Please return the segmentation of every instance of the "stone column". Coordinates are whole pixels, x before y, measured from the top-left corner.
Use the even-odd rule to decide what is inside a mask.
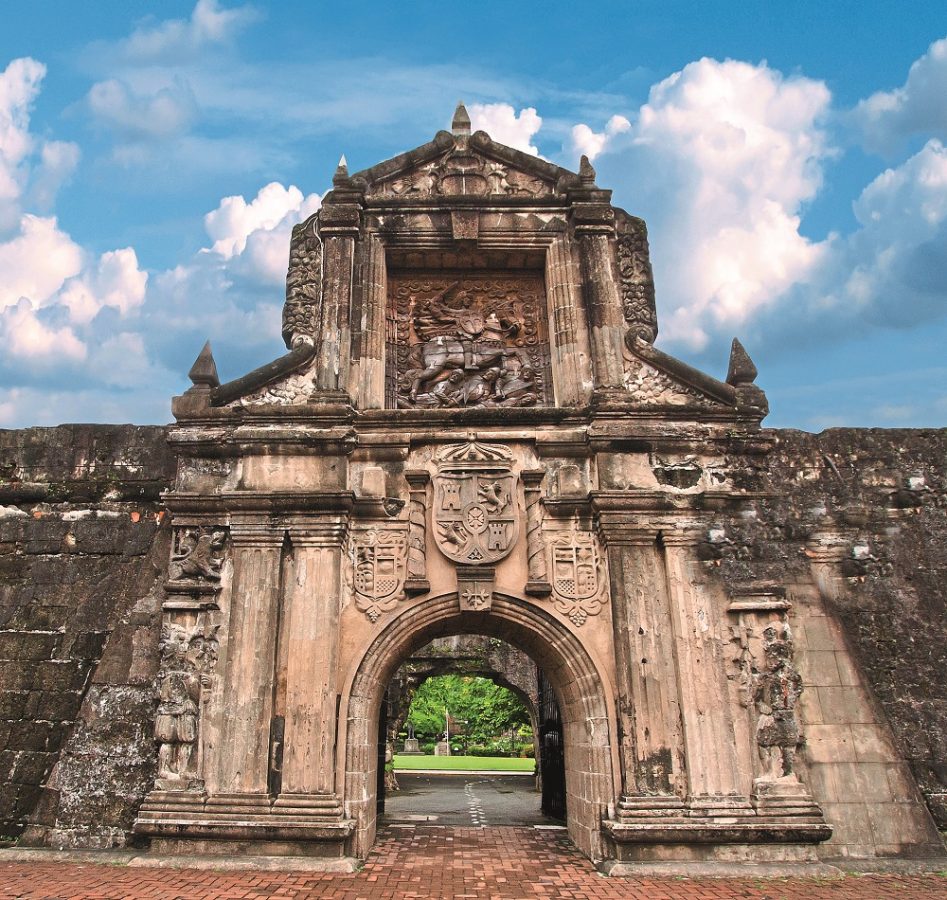
[[[292,576],[286,587],[285,612],[287,626],[284,631],[287,648],[285,741],[282,777],[281,799],[292,794],[328,794],[334,792],[335,752],[337,711],[336,706],[342,579],[342,555],[347,526],[345,517],[328,515],[289,527],[293,556]]]
[[[695,576],[693,568],[696,558],[695,547],[702,538],[704,530],[696,525],[663,531],[664,554],[674,642],[688,781],[690,804],[709,813],[747,810],[749,802],[742,794],[735,734],[726,677],[726,664],[713,602]]]
[[[228,705],[219,730],[219,746],[216,750],[219,793],[231,794],[250,793],[267,794],[270,725],[273,709],[275,655],[277,639],[281,549],[283,542],[283,531],[264,524],[244,524],[235,522],[231,524],[234,570],[223,694]]]
[[[524,592],[534,596],[545,596],[551,593],[551,586],[548,579],[546,557],[546,549],[541,531],[542,520],[541,484],[545,475],[545,470],[524,470],[522,474],[526,511],[527,545],[527,583]]]
[[[601,536],[607,550],[619,690],[619,713],[622,729],[622,753],[624,794],[619,811],[674,808],[682,806],[676,793],[684,790],[681,767],[682,745],[681,723],[674,664],[674,647],[666,582],[657,542],[657,526],[641,523],[622,521],[618,513],[602,513],[599,520]]]
[[[426,489],[430,476],[426,470],[409,470],[404,473],[409,486],[409,521],[406,590],[407,594],[424,594],[431,589],[426,573],[426,514],[427,500]]]
[[[592,335],[593,367],[595,388],[617,389],[622,386],[623,367],[622,350],[623,329],[620,321],[621,301],[615,281],[611,238],[613,234],[612,228],[586,226],[579,230],[582,266],[583,291],[587,305]]]

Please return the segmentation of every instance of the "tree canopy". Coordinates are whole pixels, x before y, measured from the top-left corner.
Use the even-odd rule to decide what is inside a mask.
[[[511,691],[486,678],[452,674],[430,677],[418,687],[413,696],[407,720],[419,736],[433,738],[445,731],[445,711],[450,713],[452,734],[462,729],[471,741],[486,742],[497,738],[511,729],[529,724],[529,714],[523,702]]]

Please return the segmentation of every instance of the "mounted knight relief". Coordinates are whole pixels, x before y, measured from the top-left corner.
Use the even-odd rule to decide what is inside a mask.
[[[552,395],[545,317],[545,300],[542,276],[531,274],[432,276],[392,273],[389,277],[388,314],[388,407],[406,408],[523,407],[548,405]]]
[[[518,532],[516,493],[517,478],[512,469],[512,454],[505,448],[472,442],[450,447],[438,454],[438,469],[434,479],[434,536],[438,547],[445,556],[457,563],[468,566],[481,566],[497,562],[507,556],[515,543]]]

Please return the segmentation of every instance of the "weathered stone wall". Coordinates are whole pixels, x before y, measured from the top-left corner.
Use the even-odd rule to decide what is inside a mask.
[[[808,745],[803,753],[814,790],[822,801],[845,803],[826,810],[829,819],[867,817],[861,825],[841,829],[840,847],[881,841],[877,817],[893,808],[866,801],[864,791],[910,794],[897,766],[879,762],[887,751],[869,742],[892,732],[896,752],[907,764],[940,826],[947,826],[947,553],[947,430],[838,430],[813,435],[791,431],[770,432],[777,444],[768,454],[732,457],[748,500],[741,511],[723,513],[700,551],[708,576],[734,586],[770,581],[789,590],[801,670],[807,686],[802,702]],[[171,484],[174,467],[162,427],[67,426],[0,432],[0,833],[16,836],[29,822],[31,839],[56,845],[106,845],[125,841],[140,800],[153,781],[155,753],[151,732],[162,580],[169,553],[158,494]],[[838,584],[821,583],[814,560],[827,543],[842,549]],[[675,470],[682,492],[696,481]]]
[[[169,485],[175,468],[161,427],[77,426],[0,431],[0,836],[18,835],[30,820],[34,839],[58,845],[107,845],[124,842],[139,802],[153,779],[154,747],[151,735],[154,706],[152,697],[160,612],[159,585],[169,551],[158,494]]]
[[[863,810],[845,809],[852,827],[837,827],[834,842],[863,844],[867,833],[881,846],[895,843],[877,838],[883,832],[896,833],[903,823],[891,819],[898,807],[883,806],[891,801],[910,802],[912,787],[895,768],[884,763],[887,725],[891,726],[897,753],[907,764],[940,828],[947,827],[947,554],[947,430],[832,429],[817,435],[788,430],[776,432],[776,449],[748,464],[741,476],[748,494],[763,493],[739,515],[728,518],[725,534],[703,548],[706,564],[732,585],[768,579],[789,589],[802,673],[808,689],[802,694],[810,775],[830,821],[841,818],[839,804],[863,803]],[[838,556],[837,579],[820,577],[818,561],[827,548]]]

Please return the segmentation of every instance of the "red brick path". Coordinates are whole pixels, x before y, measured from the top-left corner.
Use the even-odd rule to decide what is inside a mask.
[[[815,900],[821,898],[863,898],[867,900],[912,900],[947,897],[947,877],[936,875],[904,876],[884,875],[848,876],[841,880],[791,879],[711,879],[603,878],[560,832],[540,832],[527,828],[495,828],[489,829],[420,827],[385,831],[363,870],[351,875],[306,873],[238,872],[137,868],[68,863],[3,863],[0,850],[0,898],[44,898],[48,900],[151,898],[328,898],[335,900],[381,900],[385,898],[476,898],[480,900],[517,900],[521,898],[570,898],[576,900],[623,898],[630,900],[730,900]]]

